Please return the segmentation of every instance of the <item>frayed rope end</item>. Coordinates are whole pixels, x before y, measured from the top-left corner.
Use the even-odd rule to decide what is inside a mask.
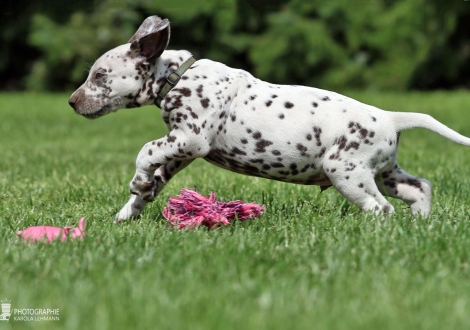
[[[210,228],[217,226],[230,224],[236,218],[241,221],[260,217],[264,211],[264,207],[254,203],[244,203],[240,200],[227,202],[217,202],[215,194],[211,192],[209,199],[192,190],[187,189],[183,189],[178,197],[171,197],[167,205],[163,210],[163,216],[168,220],[170,224],[180,229],[191,227],[196,227],[202,225],[206,226]]]

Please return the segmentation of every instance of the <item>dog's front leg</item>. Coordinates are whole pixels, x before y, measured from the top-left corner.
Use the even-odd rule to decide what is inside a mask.
[[[187,150],[184,135],[171,133],[160,139],[148,143],[143,147],[138,156],[136,162],[136,172],[133,179],[130,184],[130,190],[131,194],[139,196],[143,200],[147,202],[153,201],[161,189],[159,186],[159,178],[155,175],[155,171],[166,164],[170,163],[194,158],[192,152]],[[193,156],[190,157],[188,153]]]
[[[116,215],[113,222],[117,223],[131,219],[137,217],[141,212],[147,203],[147,202],[143,201],[141,198],[136,195],[131,195],[130,199]]]
[[[152,202],[171,177],[189,164],[194,158],[203,157],[207,154],[209,148],[207,143],[201,143],[201,139],[193,136],[188,137],[181,131],[177,133],[172,132],[160,139],[148,143],[143,147],[138,156],[136,162],[136,172],[130,184],[130,189],[132,196],[128,202],[118,214],[115,219],[117,221],[126,220],[139,214],[147,202]]]
[[[175,161],[171,161],[166,164],[161,166],[155,171],[154,176],[155,181],[157,186],[156,195],[158,195],[163,188],[169,181],[172,177],[191,163],[194,159],[185,159],[187,160]],[[129,200],[115,217],[115,222],[119,222],[131,219],[137,217],[141,212],[144,208],[147,202],[142,199],[136,195],[131,195]]]

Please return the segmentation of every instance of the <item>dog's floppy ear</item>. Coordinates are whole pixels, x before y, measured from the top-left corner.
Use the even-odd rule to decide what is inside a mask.
[[[143,56],[148,60],[159,57],[168,45],[170,37],[170,23],[167,18],[162,20],[159,16],[150,16],[144,20],[140,27],[128,42],[131,43],[130,49],[137,52],[139,55]]]

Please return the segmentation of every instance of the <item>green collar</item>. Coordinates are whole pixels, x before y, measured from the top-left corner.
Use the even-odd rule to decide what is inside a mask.
[[[161,103],[165,97],[174,86],[178,83],[185,71],[189,69],[196,61],[193,57],[191,57],[185,62],[175,71],[174,71],[167,77],[167,81],[163,86],[157,96],[154,102],[154,103],[157,107],[161,108]]]

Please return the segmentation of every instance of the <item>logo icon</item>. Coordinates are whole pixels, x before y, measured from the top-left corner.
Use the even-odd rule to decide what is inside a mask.
[[[1,300],[1,309],[0,320],[3,321],[9,321],[11,313],[11,300],[5,299],[3,300]]]

